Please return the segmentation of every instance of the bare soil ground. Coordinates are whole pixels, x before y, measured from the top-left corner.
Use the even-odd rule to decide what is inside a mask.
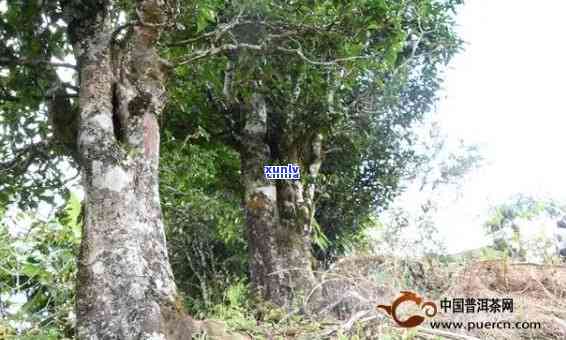
[[[300,310],[282,312],[277,319],[259,323],[251,329],[238,329],[236,333],[205,337],[201,339],[235,340],[246,339],[348,339],[359,340],[364,339],[403,340],[418,339],[503,340],[566,339],[566,265],[540,265],[528,263],[511,263],[505,260],[473,261],[461,264],[444,264],[428,259],[418,261],[390,259],[379,256],[350,256],[340,260],[328,270],[319,273],[321,284],[316,288],[324,291],[326,304],[316,310],[309,308],[309,296],[304,297]],[[482,299],[480,298],[513,299],[513,312],[497,313],[484,312],[472,313],[444,313],[439,307],[437,316],[427,319],[420,326],[413,328],[401,328],[382,310],[375,307],[380,304],[389,305],[399,296],[401,291],[412,291],[423,297],[424,301],[433,301],[440,307],[440,299],[467,298]],[[437,322],[443,321],[462,322],[466,325],[470,322],[489,322],[508,321],[512,326],[517,322],[538,322],[539,328],[476,329],[431,328],[432,321]],[[403,320],[408,315],[424,314],[418,307],[410,302],[396,313]],[[297,316],[306,311],[312,313],[309,317]]]
[[[334,317],[339,320],[338,325],[317,334],[330,338],[338,338],[341,332],[346,338],[363,339],[506,339],[512,340],[529,339],[566,339],[566,265],[542,265],[527,263],[513,263],[503,260],[475,261],[464,264],[441,264],[432,260],[411,261],[389,260],[382,257],[368,256],[364,257],[349,257],[337,262],[335,266],[321,276],[328,303],[319,313],[319,317]],[[415,329],[404,329],[399,327],[384,313],[374,307],[380,304],[389,305],[404,290],[416,292],[426,300],[435,301],[438,306],[441,299],[464,298],[505,298],[513,300],[513,312],[495,313],[486,312],[470,313],[442,313],[440,309],[438,314]],[[431,329],[429,321],[446,321],[463,322],[466,326],[469,322],[508,321],[512,328],[502,329],[473,329],[469,330],[443,329]],[[528,329],[516,328],[516,322],[539,322]],[[415,313],[415,309],[405,311]]]

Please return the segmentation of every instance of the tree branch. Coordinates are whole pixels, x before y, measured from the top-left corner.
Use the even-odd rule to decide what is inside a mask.
[[[45,60],[32,60],[16,58],[0,57],[0,66],[20,65],[33,66],[39,65],[43,64],[48,65],[55,67],[59,67],[72,69],[76,71],[77,70],[77,66],[73,64],[67,63],[52,62]]]
[[[5,93],[0,93],[0,101],[13,102],[22,102],[26,100],[22,98],[21,97],[12,95],[4,92]],[[28,96],[27,99],[31,98],[37,100],[46,100],[51,99],[49,95],[40,96],[42,95],[38,96]],[[72,98],[77,98],[79,94],[65,94],[67,95],[61,97]]]
[[[215,37],[211,40],[215,41],[219,41],[222,36],[240,23],[240,19],[243,14],[243,9],[232,21],[226,24],[220,25],[217,29],[210,32],[205,33],[200,36],[166,44],[167,47],[185,46],[187,44],[193,43],[198,41],[207,39],[211,37]]]
[[[21,172],[25,172],[34,159],[35,159],[39,156],[45,155],[49,148],[50,144],[50,140],[45,140],[36,143],[30,144],[14,152],[14,156],[11,160],[0,162],[0,173],[3,174],[11,171],[19,167]]]
[[[369,59],[375,56],[372,55],[362,56],[355,56],[335,59],[330,61],[318,61],[312,60],[305,56],[301,49],[289,49],[281,47],[277,47],[276,49],[283,52],[288,53],[295,54],[308,63],[315,65],[326,66],[333,66],[338,64],[344,62],[362,59]]]
[[[235,44],[225,44],[220,46],[198,51],[194,53],[184,60],[175,63],[175,66],[180,66],[188,64],[207,57],[243,49],[259,51],[269,51],[270,48],[264,44],[256,45],[258,44],[239,43]],[[291,54],[295,54],[308,63],[315,65],[326,66],[333,66],[343,62],[345,62],[362,59],[368,59],[376,57],[372,55],[356,56],[335,59],[330,61],[317,61],[309,59],[302,51],[301,49],[290,49],[281,47],[277,47],[273,50]]]
[[[229,58],[225,68],[224,80],[223,89],[222,94],[223,92],[224,99],[226,102],[231,103],[232,101],[232,86],[235,74],[235,65],[234,61]]]
[[[209,49],[203,50],[198,51],[194,53],[186,59],[179,62],[175,63],[175,66],[182,66],[207,57],[216,55],[231,51],[236,51],[242,49],[247,49],[259,51],[265,50],[265,45],[258,45],[243,43],[239,43],[237,44],[225,44],[221,46],[217,47],[213,47]]]

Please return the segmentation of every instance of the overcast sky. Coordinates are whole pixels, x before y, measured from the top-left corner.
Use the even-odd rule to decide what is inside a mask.
[[[438,115],[444,132],[453,139],[463,138],[466,142],[480,144],[488,163],[465,183],[461,200],[456,203],[447,203],[436,221],[448,242],[449,250],[458,251],[479,246],[483,239],[480,227],[488,207],[518,192],[562,199],[566,203],[566,105],[564,101],[566,97],[566,57],[564,15],[566,11],[566,1],[560,0],[470,0],[461,10],[458,17],[459,31],[466,44],[465,51],[454,59],[446,76],[443,98],[438,106]]]

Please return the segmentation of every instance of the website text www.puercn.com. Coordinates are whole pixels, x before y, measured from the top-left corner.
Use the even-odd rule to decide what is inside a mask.
[[[511,321],[501,320],[499,321],[470,321],[466,322],[446,321],[430,321],[429,324],[432,329],[462,329],[466,330],[489,329],[541,329],[541,322],[535,321]]]

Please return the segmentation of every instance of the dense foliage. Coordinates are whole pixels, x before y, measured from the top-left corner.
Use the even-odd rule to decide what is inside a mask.
[[[9,214],[0,224],[0,337],[6,338],[10,335],[25,334],[31,339],[46,338],[51,339],[72,338],[74,330],[74,308],[76,261],[81,234],[80,215],[80,201],[74,196],[70,196],[67,205],[62,208],[54,218],[46,220],[33,215],[21,213]]]
[[[347,240],[355,238],[371,211],[385,208],[398,191],[397,184],[417,159],[413,149],[413,137],[409,130],[435,102],[443,66],[459,48],[460,43],[452,29],[453,23],[451,15],[460,1],[433,2],[361,1],[348,2],[326,1],[305,3],[260,1],[233,3],[211,1],[181,8],[180,22],[184,29],[169,36],[170,42],[164,44],[167,55],[181,62],[171,91],[173,95],[166,122],[167,127],[179,140],[191,135],[205,135],[238,150],[246,100],[253,91],[260,91],[268,98],[270,127],[268,137],[274,162],[286,163],[284,149],[290,144],[302,144],[315,132],[322,132],[327,140],[324,146],[325,158],[318,181],[316,218],[318,228],[315,240],[320,258],[330,258],[343,252]]]
[[[566,214],[566,207],[553,199],[536,197],[523,194],[516,194],[504,202],[493,207],[487,220],[484,224],[485,232],[492,239],[492,248],[502,256],[523,261],[527,260],[539,262],[552,262],[556,260],[557,251],[555,239],[556,235],[555,221]],[[535,230],[534,237],[527,237],[524,233],[524,225],[528,225]],[[544,229],[545,225],[550,225],[552,230]]]
[[[165,151],[162,158],[161,187],[164,214],[167,226],[167,235],[170,258],[179,286],[186,293],[188,306],[194,312],[203,312],[215,304],[221,303],[225,288],[244,278],[247,271],[247,247],[243,235],[243,216],[239,205],[240,199],[238,194],[239,184],[232,179],[237,175],[239,163],[233,152],[222,145],[213,145],[201,146],[185,142],[179,148],[179,143],[172,139],[162,144]]]
[[[243,194],[239,154],[246,103],[255,91],[264,95],[269,107],[269,126],[267,140],[271,147],[273,163],[286,163],[291,145],[305,145],[316,132],[324,135],[322,168],[319,178],[303,178],[317,183],[314,246],[318,259],[330,262],[358,241],[374,212],[384,210],[400,190],[400,180],[413,172],[419,158],[411,128],[433,107],[445,65],[462,45],[454,31],[453,15],[461,0],[279,1],[175,1],[176,20],[158,47],[170,72],[168,87],[169,105],[160,122],[162,131],[161,194],[171,260],[179,286],[187,297],[187,304],[193,312],[203,312],[226,301],[225,286],[245,287],[247,272],[247,253],[241,204]],[[67,195],[66,182],[74,178],[79,170],[73,149],[68,146],[76,119],[52,115],[62,107],[69,112],[76,110],[78,78],[65,28],[77,13],[65,12],[62,5],[70,1],[8,1],[0,17],[0,212],[15,203],[22,209],[36,208],[41,201],[54,205]],[[65,318],[72,300],[70,282],[75,268],[67,262],[76,254],[78,203],[71,198],[65,214],[72,219],[35,222],[27,235],[31,240],[25,251],[16,247],[19,241],[3,231],[5,243],[2,281],[7,294],[16,294],[15,287],[27,294],[26,310],[39,316],[45,310],[52,320],[38,319],[32,328],[49,321],[60,334],[68,334]],[[113,20],[117,23],[137,17],[131,1],[118,1]],[[118,31],[115,38],[118,43],[123,32]],[[57,130],[62,122],[69,130]],[[88,13],[90,8],[81,8],[80,13]]]

